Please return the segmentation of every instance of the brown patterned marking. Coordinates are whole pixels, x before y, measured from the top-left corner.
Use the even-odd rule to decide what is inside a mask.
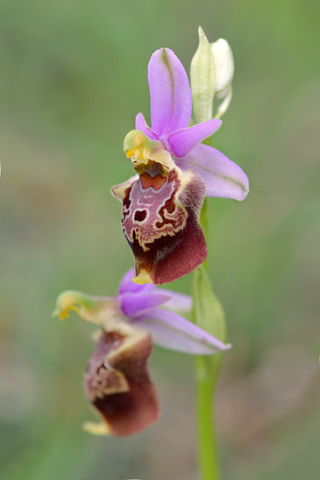
[[[123,378],[123,376],[116,371],[111,369],[107,369],[103,364],[98,370],[96,375],[92,378],[92,386],[94,386],[94,396],[92,396],[91,400],[94,401],[99,398],[104,398],[104,396],[113,393],[118,392],[126,388],[126,384]]]
[[[166,224],[170,224],[174,227],[173,228],[177,227],[177,219],[173,218],[168,218],[166,217],[166,213],[172,214],[175,210],[176,206],[175,197],[175,192],[174,192],[171,197],[171,198],[167,200],[164,206],[159,210],[159,214],[162,218],[162,222],[156,222],[155,227],[159,229],[160,229]]]
[[[127,216],[130,215],[130,207],[131,203],[130,196],[131,187],[128,187],[125,191],[125,195],[123,199],[122,217],[122,221],[124,221]]]
[[[127,188],[124,193],[125,193],[125,195],[123,199],[123,204],[128,210],[129,208],[131,203],[130,196],[131,186]]]
[[[122,223],[123,231],[129,242],[133,242],[137,240],[146,252],[149,248],[145,245],[153,242],[152,241],[163,236],[174,236],[176,232],[180,230],[185,226],[188,214],[186,209],[183,204],[179,201],[177,193],[181,185],[181,181],[177,170],[173,170],[168,173],[166,179],[156,174],[153,178],[148,174],[142,174],[137,180],[133,182],[129,190],[126,194],[130,200],[130,204],[128,209],[128,199],[123,203],[122,216]],[[159,180],[162,185],[158,190],[151,188],[143,188],[142,182],[142,178],[148,178],[148,182],[151,183]],[[147,213],[144,218],[139,212],[145,210]]]
[[[142,222],[145,219],[147,215],[147,211],[146,210],[138,211],[138,210],[135,212],[134,219],[136,221]]]
[[[86,367],[85,376],[88,376],[88,387],[87,392],[89,397],[92,401],[96,398],[102,398],[107,391],[111,391],[123,389],[124,385],[122,377],[115,371],[111,369],[108,369],[105,362],[96,363],[96,357],[101,357],[101,353],[102,351],[106,358],[123,343],[125,337],[117,332],[110,332],[102,336],[99,342],[99,348],[95,353],[96,355],[91,358]]]

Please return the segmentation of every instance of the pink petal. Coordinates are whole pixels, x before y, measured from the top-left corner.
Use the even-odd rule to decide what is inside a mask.
[[[120,302],[121,308],[124,314],[129,317],[134,317],[163,304],[170,300],[170,296],[160,291],[157,293],[140,293],[136,292],[132,293],[127,293],[118,297]]]
[[[206,332],[196,325],[190,322],[176,313],[157,308],[135,319],[134,324],[138,325],[143,328],[148,329],[151,334],[154,343],[165,348],[187,353],[192,354],[214,354],[229,349],[230,347]]]
[[[166,289],[162,289],[162,288],[158,290],[158,291],[163,294],[170,296],[170,298],[164,305],[165,308],[167,308],[178,311],[182,311],[187,312],[191,311],[193,299],[190,296],[173,291]]]
[[[190,169],[200,174],[206,185],[206,195],[216,197],[232,198],[240,201],[245,199],[249,191],[249,182],[247,177],[240,167],[230,160],[220,151],[212,147],[200,143],[194,150],[185,157],[177,161],[177,165],[183,170]]]
[[[218,130],[222,123],[222,121],[218,119],[213,119],[193,126],[189,128],[182,129],[171,134],[168,138],[168,142],[172,152],[176,157],[180,158],[184,157],[201,142]]]
[[[158,140],[158,136],[148,125],[142,113],[139,113],[136,117],[136,129],[141,131],[145,133],[149,138],[154,140]]]
[[[187,75],[183,66],[172,50],[166,48],[162,48],[153,53],[149,63],[148,72],[148,76],[150,92],[151,112],[151,118],[152,128],[160,137],[181,129],[187,127],[191,118],[192,106],[191,92]]]

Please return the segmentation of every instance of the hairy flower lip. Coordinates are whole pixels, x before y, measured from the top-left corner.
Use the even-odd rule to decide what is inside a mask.
[[[91,433],[98,434],[111,434],[119,436],[124,436],[133,434],[148,427],[158,419],[160,410],[156,392],[150,378],[147,367],[147,363],[152,351],[152,340],[148,331],[119,325],[119,327],[111,332],[102,332],[95,349],[87,365],[83,380],[84,391],[88,400],[93,406],[101,420],[99,424],[86,422],[85,429]]]
[[[134,177],[123,183],[112,188],[112,192],[122,203],[121,223],[123,232],[133,253],[136,275],[133,281],[140,283],[151,282],[157,285],[170,282],[191,272],[204,261],[207,255],[207,249],[203,232],[199,220],[200,211],[205,197],[205,185],[200,175],[191,170],[183,171],[173,162],[169,153],[162,148],[156,152],[150,151],[150,157],[158,162],[151,162],[150,171],[146,166],[138,170],[139,177]],[[153,175],[151,170],[162,164],[164,160],[170,167],[164,175]],[[160,173],[156,169],[153,173]]]

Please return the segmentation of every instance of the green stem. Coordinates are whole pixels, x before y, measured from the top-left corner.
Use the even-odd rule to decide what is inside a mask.
[[[220,476],[219,472],[219,468],[214,406],[215,404],[215,388],[222,358],[222,354],[218,354],[213,356],[197,356],[196,361],[196,415],[198,446],[198,456],[200,476],[200,480],[219,480]],[[223,310],[219,302],[216,298],[210,286],[210,295],[212,304],[206,309],[205,305],[208,292],[204,293],[204,287],[203,282],[200,286],[199,272],[195,272],[194,295],[195,306],[194,309],[194,321],[201,327],[206,329],[203,323],[206,316],[210,323],[210,333],[223,340],[225,336],[225,324]],[[206,199],[201,211],[200,220],[208,245],[208,224],[209,210],[208,199]],[[205,271],[208,270],[207,259],[204,264]],[[208,276],[206,280],[210,283]],[[205,279],[202,274],[202,281]]]
[[[208,369],[204,357],[199,356],[196,360],[196,414],[198,441],[198,452],[200,475],[201,480],[219,480],[220,477],[219,472],[218,459],[217,442],[215,430],[214,407],[214,387],[215,381],[211,378],[212,373],[211,369]]]
[[[208,230],[207,232],[208,226],[209,206],[208,198],[205,198],[200,214],[200,222],[205,236],[207,242],[208,240]]]

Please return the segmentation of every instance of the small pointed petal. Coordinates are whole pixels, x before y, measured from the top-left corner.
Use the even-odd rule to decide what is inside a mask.
[[[83,430],[93,435],[99,436],[106,435],[111,435],[112,433],[107,423],[103,422],[92,422],[88,421],[83,424],[82,427]]]
[[[136,117],[136,130],[139,130],[145,133],[149,138],[154,140],[158,140],[158,136],[148,125],[142,113],[139,113]]]
[[[139,285],[144,285],[150,283],[152,284],[153,283],[152,279],[149,274],[144,268],[140,268],[137,274],[132,280],[133,282],[138,284]]]
[[[179,130],[188,126],[191,117],[192,107],[191,92],[187,75],[183,66],[172,50],[165,48],[155,51],[150,60],[148,70],[148,77],[150,90],[151,116],[152,130],[158,134],[159,138],[166,134],[168,135],[174,131]]]
[[[159,293],[127,293],[118,297],[118,299],[120,302],[121,308],[124,314],[129,317],[134,317],[157,307],[165,303],[170,300],[170,296],[163,293],[159,291]]]
[[[151,334],[154,343],[162,347],[173,350],[191,354],[208,355],[217,353],[229,349],[231,345],[227,345],[176,313],[161,309],[156,309],[151,312],[144,314],[133,322],[143,328],[148,329]]]
[[[240,167],[230,160],[220,151],[204,144],[199,144],[192,152],[182,159],[177,161],[177,165],[183,170],[191,169],[200,174],[206,185],[206,195],[216,197],[232,198],[240,201],[245,199],[249,191],[249,182],[247,177]]]
[[[203,123],[192,126],[192,127],[180,130],[173,133],[168,137],[168,142],[172,152],[176,157],[180,158],[184,157],[201,142],[211,135],[221,127],[222,121],[218,119],[213,119]]]
[[[140,293],[144,292],[144,293],[152,291],[156,289],[156,286],[150,283],[142,285],[136,284],[131,280],[135,277],[135,273],[134,268],[131,268],[124,276],[121,281],[119,287],[118,291],[118,295],[121,295],[125,293]]]
[[[193,301],[191,296],[190,296],[166,289],[157,290],[166,295],[170,296],[170,298],[164,305],[165,308],[182,312],[190,312],[191,310]]]
[[[127,324],[109,332],[103,332],[89,361],[84,376],[84,391],[88,400],[96,410],[102,422],[98,424],[87,422],[83,428],[93,434],[111,434],[121,436],[129,435],[146,428],[157,420],[159,416],[159,407],[156,393],[149,376],[147,368],[147,362],[152,350],[152,343],[150,334],[145,330],[134,328]]]

